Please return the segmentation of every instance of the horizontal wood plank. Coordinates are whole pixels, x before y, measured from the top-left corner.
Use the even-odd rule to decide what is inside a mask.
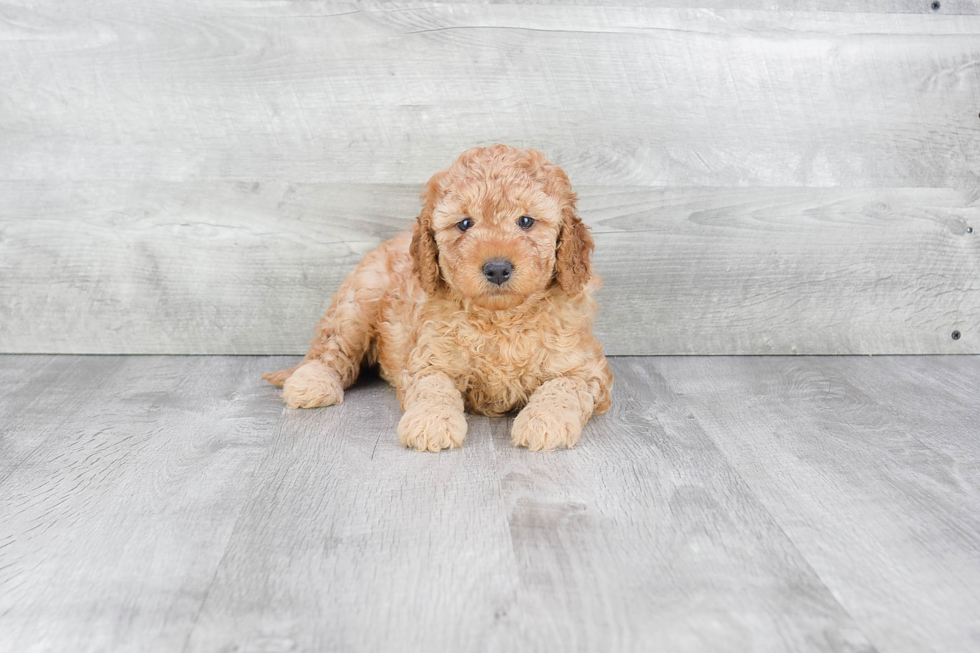
[[[596,238],[596,268],[605,281],[597,330],[610,354],[785,354],[978,353],[980,349],[980,209],[977,193],[948,189],[686,188],[682,189],[581,187],[581,212]],[[0,196],[8,197],[0,223],[0,352],[303,354],[315,324],[341,280],[369,249],[410,225],[418,209],[417,186],[256,183],[85,182],[80,183],[0,182]]]
[[[420,183],[467,147],[499,141],[546,150],[581,184],[613,185],[804,186],[977,186],[980,176],[980,123],[976,99],[980,93],[980,17],[973,15],[978,3],[952,1],[927,14],[767,11],[774,3],[739,2],[735,9],[646,6],[590,6],[293,2],[116,1],[6,5],[0,18],[0,179],[263,180],[346,183]],[[871,9],[912,11],[910,2],[875,2]],[[829,8],[838,3],[813,0],[799,8]]]
[[[931,1],[911,0],[699,0],[687,0],[521,0],[523,5],[564,5],[595,7],[634,7],[724,9],[784,11],[856,12],[861,13],[901,13],[932,14],[937,13],[953,15],[958,14],[975,15],[980,13],[980,2],[976,0],[950,0],[940,3],[940,7],[934,8]],[[436,0],[431,4],[458,4],[457,0]],[[357,2],[360,7],[372,6],[385,2],[375,3]]]
[[[980,130],[975,101],[980,93],[980,3],[950,1],[933,11],[931,3],[810,0],[787,7],[750,0],[688,8],[677,2],[497,5],[476,3],[150,2],[83,4],[7,3],[0,16],[0,332],[0,352],[299,353],[334,288],[365,251],[410,223],[419,184],[468,146],[497,141],[540,147],[566,168],[583,195],[583,213],[598,235],[597,267],[606,279],[599,330],[610,353],[952,353],[978,351],[977,240],[966,231],[977,228]]]

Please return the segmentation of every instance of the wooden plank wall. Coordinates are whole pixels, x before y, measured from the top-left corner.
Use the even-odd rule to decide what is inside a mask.
[[[0,352],[300,354],[341,278],[367,250],[412,223],[420,185],[468,146],[501,142],[542,149],[565,168],[580,193],[582,213],[597,237],[596,267],[605,280],[598,330],[610,354],[980,353],[980,3],[840,0],[703,2],[580,2],[570,6],[234,0],[209,2],[129,0],[60,4],[51,0],[0,5]]]

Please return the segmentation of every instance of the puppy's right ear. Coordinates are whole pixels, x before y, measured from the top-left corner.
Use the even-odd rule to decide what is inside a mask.
[[[437,246],[434,233],[432,217],[437,202],[444,193],[441,183],[447,172],[443,171],[436,174],[428,181],[420,195],[422,208],[413,231],[413,235],[409,251],[413,261],[413,268],[427,294],[433,294],[444,285],[439,267]]]

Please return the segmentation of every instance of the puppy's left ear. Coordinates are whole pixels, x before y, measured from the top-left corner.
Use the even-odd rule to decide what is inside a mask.
[[[577,295],[592,276],[591,263],[591,253],[595,247],[588,228],[579,217],[576,210],[577,194],[572,191],[571,183],[562,168],[548,162],[541,153],[535,150],[528,150],[532,164],[539,179],[543,180],[547,192],[560,201],[562,219],[557,240],[555,279],[568,296]]]
[[[443,193],[441,183],[446,171],[438,172],[428,181],[420,195],[422,208],[413,231],[413,235],[410,247],[410,253],[413,263],[413,268],[427,294],[432,295],[444,285],[439,267],[438,256],[438,249],[434,233],[432,216],[437,202]]]
[[[573,192],[570,202],[562,211],[562,221],[559,232],[556,253],[556,280],[568,296],[576,296],[592,276],[591,263],[591,253],[595,247],[588,228],[578,216],[575,210],[575,197]]]

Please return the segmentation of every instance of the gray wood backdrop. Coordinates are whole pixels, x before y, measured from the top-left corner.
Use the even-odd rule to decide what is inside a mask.
[[[540,148],[568,171],[581,196],[582,213],[597,237],[596,267],[606,280],[598,329],[611,354],[980,353],[980,2],[880,0],[735,1],[665,2],[593,1],[570,4],[390,3],[236,0],[55,2],[38,0],[0,5],[0,352],[301,354],[340,279],[368,249],[411,224],[421,183],[469,146],[498,142]]]

